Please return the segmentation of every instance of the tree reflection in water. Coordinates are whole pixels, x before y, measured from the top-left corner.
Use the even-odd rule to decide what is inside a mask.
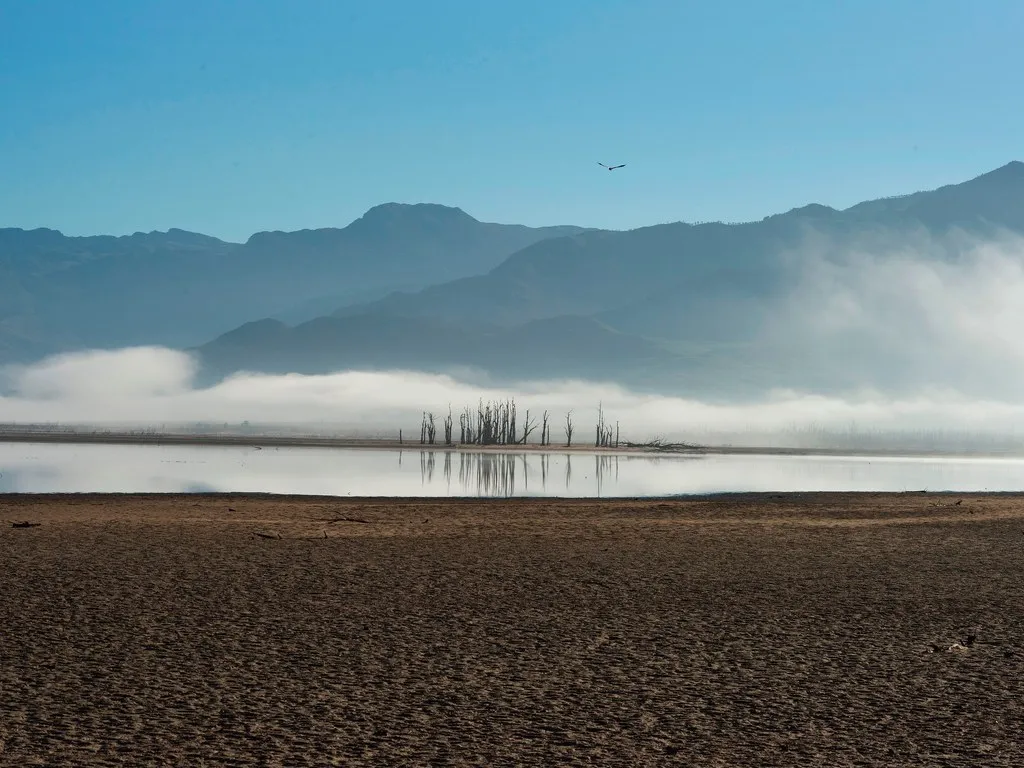
[[[437,452],[443,453],[442,470],[448,496],[452,494],[453,480],[457,486],[456,494],[483,497],[510,497],[518,495],[530,495],[530,476],[540,474],[540,491],[534,487],[533,493],[547,494],[551,471],[551,455],[547,453],[507,452],[436,451],[420,451],[421,483],[425,486],[433,483]],[[603,495],[606,481],[618,482],[619,456],[596,454],[595,459],[595,482],[598,496]],[[565,453],[564,487],[567,495],[573,493],[573,454]],[[457,453],[457,460],[452,457]],[[577,463],[581,456],[576,456]]]

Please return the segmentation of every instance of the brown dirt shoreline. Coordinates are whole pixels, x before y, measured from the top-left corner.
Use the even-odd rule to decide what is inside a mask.
[[[1024,756],[1024,494],[814,494],[732,494],[681,499],[593,500],[350,499],[257,495],[0,495],[0,766],[651,765],[728,766],[1019,766]],[[971,648],[946,650],[971,635]]]

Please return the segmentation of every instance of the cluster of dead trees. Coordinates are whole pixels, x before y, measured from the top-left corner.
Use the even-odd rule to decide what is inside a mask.
[[[526,411],[522,438],[517,435],[517,408],[514,400],[503,401],[480,402],[475,412],[469,407],[464,408],[459,418],[460,430],[460,442],[464,444],[497,445],[507,445],[526,442],[535,425],[530,418],[529,411]]]
[[[539,419],[526,409],[521,422],[515,399],[485,401],[481,400],[476,408],[464,407],[458,418],[459,431],[458,442],[464,445],[524,445],[530,442],[531,435],[540,427],[539,442],[541,446],[552,446],[552,420],[549,410],[544,410]],[[619,447],[619,426],[617,421],[613,426],[606,422],[603,406],[599,404],[595,443],[595,447]],[[420,445],[434,445],[439,443],[437,418],[433,412],[424,412],[421,424]],[[443,446],[451,446],[455,444],[454,426],[455,422],[450,406],[448,413],[441,421]],[[562,430],[564,434],[566,447],[572,447],[575,433],[573,414],[571,410],[566,413]]]
[[[614,430],[610,423],[606,423],[603,408],[603,404],[599,403],[598,410],[598,417],[595,430],[595,447],[619,447],[619,423],[615,421]]]
[[[527,409],[521,431],[518,424],[518,413],[515,401],[510,399],[503,401],[480,402],[475,410],[466,406],[459,415],[459,444],[496,445],[525,444],[538,425]],[[435,414],[431,412],[424,412],[421,424],[420,444],[437,445],[438,439]],[[454,445],[454,417],[450,406],[448,413],[442,421],[443,431],[443,444],[449,446]],[[547,413],[545,412],[543,433],[547,433]]]

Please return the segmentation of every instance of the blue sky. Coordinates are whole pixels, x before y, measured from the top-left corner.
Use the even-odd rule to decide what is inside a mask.
[[[377,203],[425,201],[456,205],[482,220],[627,228],[675,220],[749,220],[813,201],[843,207],[864,199],[958,182],[1024,156],[1020,73],[1024,71],[1024,4],[1017,0],[839,1],[531,0],[376,0],[356,3],[345,0],[0,0],[0,226],[53,227],[70,234],[126,233],[178,226],[236,240],[263,229],[343,226]],[[629,164],[611,174],[595,165],[599,161]]]

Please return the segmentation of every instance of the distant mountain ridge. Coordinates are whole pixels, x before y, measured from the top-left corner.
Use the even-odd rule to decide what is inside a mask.
[[[479,222],[460,209],[432,204],[391,204],[377,206],[344,228],[255,233],[246,243],[232,243],[178,229],[121,236],[68,237],[52,229],[0,229],[0,363],[28,359],[54,352],[93,347],[114,347],[138,344],[191,346],[256,317],[275,315],[296,323],[310,319],[343,303],[376,298],[397,290],[413,290],[441,281],[489,270],[510,254],[541,239],[586,231],[572,226],[539,228]]]
[[[366,313],[401,314],[407,316],[442,316],[450,320],[487,314],[494,322],[509,324],[547,316],[615,313],[675,290],[675,298],[686,296],[702,301],[719,292],[750,297],[769,295],[791,276],[778,256],[801,246],[809,231],[826,235],[839,245],[875,238],[880,246],[896,235],[918,232],[944,234],[957,227],[977,234],[993,234],[1000,230],[1024,233],[1024,163],[1016,162],[958,185],[949,185],[933,191],[862,203],[841,211],[814,204],[746,224],[664,224],[622,232],[598,231],[532,244],[507,259],[488,273],[337,310],[339,316]]]
[[[911,251],[929,239],[928,259],[960,259],[956,232],[974,240],[1024,234],[1024,163],[1013,162],[967,181],[927,191],[863,202],[841,211],[815,203],[746,223],[661,224],[622,232],[569,226],[538,228],[480,222],[461,209],[428,203],[376,205],[346,227],[254,234],[244,243],[232,243],[178,229],[124,236],[67,237],[53,230],[0,229],[0,364],[73,349],[152,343],[191,349],[199,356],[204,383],[237,371],[324,372],[356,367],[478,372],[503,379],[594,378],[658,390],[715,393],[813,384],[820,389],[872,383],[862,372],[812,369],[798,343],[767,335],[803,274],[803,258],[840,261],[853,251],[878,255]]]
[[[665,224],[626,231],[582,231],[529,244],[486,272],[366,302],[346,303],[324,318],[292,328],[252,329],[245,341],[225,336],[198,349],[205,368],[220,375],[234,370],[319,372],[366,365],[434,370],[473,366],[503,377],[590,377],[665,390],[691,391],[700,386],[704,394],[813,383],[821,389],[866,383],[853,370],[847,379],[801,367],[799,349],[763,334],[777,316],[781,303],[801,278],[801,255],[837,260],[853,250],[881,254],[914,248],[923,237],[940,241],[955,231],[982,238],[1024,232],[1024,163],[1014,162],[968,181],[933,190],[861,203],[841,211],[816,203],[745,224]],[[488,341],[498,345],[524,334],[533,339],[532,351],[516,366],[487,350]],[[569,319],[589,324],[590,333],[581,335]],[[627,355],[622,346],[641,351],[639,357]],[[953,249],[933,258],[957,258]],[[545,333],[527,334],[539,322]],[[531,367],[530,357],[544,362]],[[588,346],[581,359],[580,344]]]

